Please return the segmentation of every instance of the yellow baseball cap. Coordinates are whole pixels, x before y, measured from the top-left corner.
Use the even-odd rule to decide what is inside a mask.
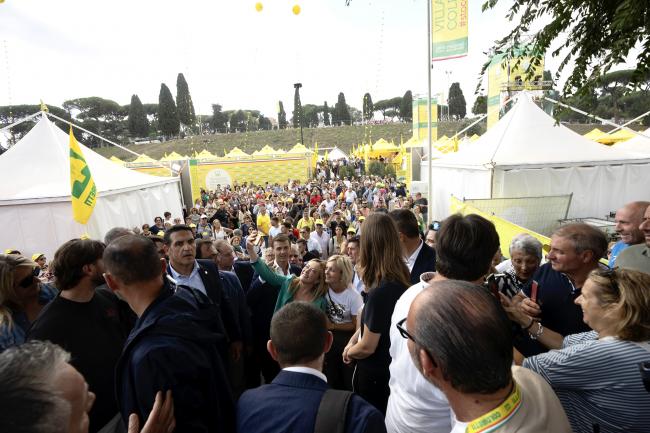
[[[324,225],[324,223],[322,219],[317,219],[315,222],[316,225]]]
[[[354,227],[349,227],[347,231],[347,233],[356,233],[356,231]]]
[[[45,255],[42,253],[36,253],[31,256],[32,261],[36,261],[37,260],[41,257]]]

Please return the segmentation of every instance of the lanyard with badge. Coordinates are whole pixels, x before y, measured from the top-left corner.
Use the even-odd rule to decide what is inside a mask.
[[[519,387],[515,382],[513,391],[503,403],[495,409],[468,423],[465,432],[468,433],[487,433],[495,430],[507,422],[517,411],[521,404],[521,395]]]

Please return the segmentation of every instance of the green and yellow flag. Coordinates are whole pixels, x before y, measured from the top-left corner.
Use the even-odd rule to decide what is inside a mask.
[[[432,61],[438,61],[466,56],[468,52],[468,0],[430,0],[432,3]]]
[[[97,196],[96,186],[87,163],[76,140],[72,131],[72,127],[70,127],[70,170],[71,196],[73,215],[74,220],[81,224],[87,224],[96,204]]]

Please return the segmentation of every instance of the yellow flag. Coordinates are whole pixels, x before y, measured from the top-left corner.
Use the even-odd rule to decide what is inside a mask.
[[[88,165],[85,159],[70,127],[70,170],[71,196],[73,215],[74,220],[82,224],[87,223],[94,209],[97,198],[97,190]]]

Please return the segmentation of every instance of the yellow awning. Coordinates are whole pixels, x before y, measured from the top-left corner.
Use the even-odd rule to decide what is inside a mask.
[[[227,158],[241,158],[250,157],[250,155],[245,152],[237,147],[235,147],[229,152],[224,156]]]
[[[132,163],[139,163],[137,164],[144,163],[157,163],[158,161],[150,157],[145,154],[142,154],[136,158]]]
[[[217,158],[217,157],[205,149],[199,153],[195,153],[196,160],[197,159],[213,159]]]
[[[120,165],[124,165],[125,163],[126,162],[114,156],[111,156],[109,159],[110,161]]]
[[[288,151],[286,152],[289,154],[304,154],[312,152],[303,145],[304,144],[298,143]]]
[[[166,155],[162,158],[159,160],[162,162],[167,162],[183,160],[184,158],[183,156],[174,151],[168,155]]]
[[[594,129],[585,134],[584,137],[595,141],[599,138],[604,134],[604,132],[598,128],[594,128]]]

